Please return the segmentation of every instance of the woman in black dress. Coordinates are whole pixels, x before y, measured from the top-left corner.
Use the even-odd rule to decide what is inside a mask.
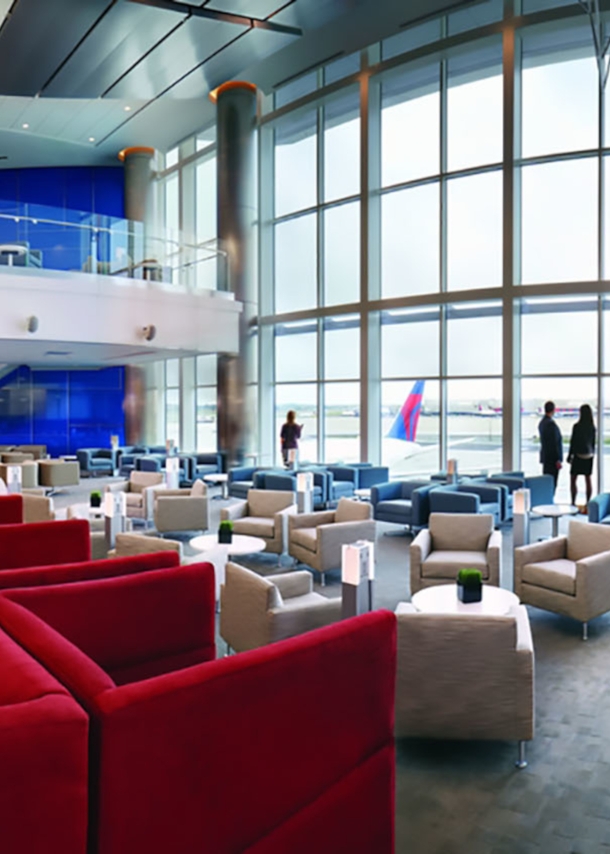
[[[568,461],[571,465],[570,475],[571,481],[571,494],[572,504],[576,504],[577,492],[577,479],[578,475],[584,475],[586,484],[586,491],[587,505],[591,498],[592,492],[592,485],[591,476],[595,451],[596,431],[591,408],[587,403],[580,406],[580,416],[578,422],[573,426],[568,457]]]

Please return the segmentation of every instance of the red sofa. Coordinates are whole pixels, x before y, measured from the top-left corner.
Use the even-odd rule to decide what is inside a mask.
[[[90,775],[90,843],[95,854],[239,854],[392,854],[394,843],[394,750],[395,616],[382,610],[246,653],[210,662],[214,654],[214,574],[211,566],[194,565],[119,578],[9,591],[0,594],[0,624],[62,680],[91,716]]]
[[[23,523],[23,497],[19,494],[13,494],[9,495],[0,495],[0,525]]]
[[[0,630],[0,851],[4,854],[85,854],[87,834],[87,774],[88,716],[57,680],[9,637]]]
[[[14,588],[43,586],[93,580],[180,566],[180,559],[177,551],[165,551],[119,558],[43,566],[27,567],[0,570],[0,590]]]
[[[0,570],[11,568],[41,566],[74,562],[89,561],[91,556],[89,524],[87,520],[74,519],[65,521],[56,521],[22,524],[12,524],[0,525]]]

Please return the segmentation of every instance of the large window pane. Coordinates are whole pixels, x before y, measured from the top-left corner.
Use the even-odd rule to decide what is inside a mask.
[[[359,301],[360,293],[360,204],[356,202],[329,209],[324,212],[324,301],[327,306]]]
[[[217,354],[209,354],[207,355],[201,355],[197,357],[196,366],[196,379],[197,385],[215,385],[217,381]]]
[[[383,312],[382,317],[382,378],[400,377],[421,378],[439,374],[439,339],[440,329],[438,308],[410,311],[399,310]]]
[[[306,461],[313,462],[318,460],[317,386],[315,384],[285,385],[278,384],[275,388],[276,402],[276,460],[281,462],[280,444],[279,439],[281,428],[286,419],[287,410],[292,410],[296,412],[297,422],[303,426],[302,436],[299,442],[299,461],[302,463]]]
[[[357,91],[337,101],[328,103],[324,109],[324,199],[328,201],[358,194],[360,189],[360,139],[359,96]]]
[[[357,379],[360,375],[360,329],[358,316],[346,316],[339,318],[325,320],[324,341],[324,373],[325,379]]]
[[[498,286],[502,285],[502,177],[500,172],[492,172],[447,181],[447,216],[448,224],[447,247],[447,281],[449,290],[459,290]]]
[[[178,238],[180,218],[179,217],[179,178],[178,174],[173,174],[165,183],[165,227],[170,237],[174,239]]]
[[[317,167],[317,153],[316,134],[317,120],[315,111],[290,117],[275,128],[275,215],[279,216],[316,205]]]
[[[174,441],[176,448],[180,443],[180,424],[179,389],[168,389],[166,392],[166,439],[170,439]]]
[[[315,380],[317,376],[317,334],[315,322],[302,324],[287,324],[276,327],[275,340],[276,382],[310,380]]]
[[[502,161],[502,113],[503,95],[501,74],[485,70],[477,73],[486,74],[479,79],[471,79],[472,75],[456,77],[449,85],[447,99],[448,149],[447,153],[448,167],[451,171]]]
[[[437,183],[383,195],[382,201],[382,294],[383,298],[439,291],[439,258],[440,208],[439,187]]]
[[[407,71],[403,75],[390,77],[382,83],[381,144],[381,173],[382,187],[438,174],[440,170],[440,114],[439,67],[436,65],[423,70]]]
[[[448,306],[447,343],[447,365],[448,374],[456,376],[463,375],[484,375],[493,374],[500,375],[502,371],[502,320],[500,303],[480,303]]]
[[[591,281],[597,278],[597,189],[598,167],[595,158],[589,158],[523,167],[522,172],[522,284],[533,284],[549,282]]]
[[[179,386],[180,380],[180,359],[168,359],[166,362],[166,387],[174,387]]]
[[[316,214],[312,214],[279,223],[275,227],[275,311],[281,313],[313,308],[317,303],[316,226]]]
[[[324,390],[325,395],[324,416],[325,444],[325,459],[329,462],[356,462],[360,460],[360,447],[359,443],[360,429],[360,387],[358,383],[326,383]]]
[[[438,381],[425,381],[419,418],[413,440],[405,441],[389,437],[388,434],[401,409],[415,389],[411,381],[403,382],[382,382],[382,408],[381,417],[382,441],[382,463],[389,466],[393,476],[414,475],[429,475],[439,470],[440,464],[440,398]]]
[[[216,450],[217,444],[217,393],[215,387],[203,387],[197,389],[197,411],[196,415],[197,423],[197,450],[201,452]]]
[[[196,164],[196,229],[198,242],[214,239],[217,235],[217,224],[216,158],[212,157]]]
[[[522,306],[521,330],[522,352],[522,374],[592,373],[597,371],[598,349],[598,326],[597,299],[584,297],[576,302],[574,298],[549,300],[524,300]]]
[[[448,380],[447,385],[447,400],[448,458],[458,460],[458,472],[466,474],[487,471],[501,470],[502,456],[502,385],[500,379],[486,379],[484,380]]]

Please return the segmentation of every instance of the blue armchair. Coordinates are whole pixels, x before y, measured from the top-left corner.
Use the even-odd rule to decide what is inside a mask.
[[[159,454],[139,455],[135,461],[135,471],[160,472],[165,472],[167,457]],[[187,486],[192,483],[191,474],[191,458],[187,455],[176,455],[179,460],[179,481],[180,487]]]
[[[209,452],[207,453],[200,453],[189,455],[191,464],[189,476],[193,481],[207,474],[218,473],[223,472],[221,453]]]
[[[228,470],[228,492],[229,496],[239,498],[246,500],[248,491],[254,486],[253,480],[256,472],[260,470],[257,466],[249,467],[240,466]]]
[[[451,513],[484,513],[492,515],[496,526],[502,522],[502,510],[503,500],[501,487],[492,485],[469,482],[443,486],[439,486],[431,491],[429,498],[430,502],[430,512]]]
[[[296,492],[297,488],[296,478],[297,472],[273,471],[267,471],[265,472],[259,472],[256,480],[257,488],[285,491],[291,491]],[[324,473],[320,472],[313,472],[314,481],[313,498],[313,503],[314,509],[325,509],[327,501],[327,487],[328,479],[324,477]]]
[[[610,493],[601,493],[591,499],[588,505],[588,518],[590,522],[605,524],[610,526]]]
[[[526,476],[520,471],[492,474],[486,481],[492,484],[496,483],[503,484],[508,489],[508,503],[506,519],[513,518],[513,498],[512,493],[517,489],[529,488],[530,494],[531,506],[554,503],[554,494],[555,488],[553,476],[548,475]]]
[[[373,506],[375,519],[381,521],[408,526],[412,529],[425,527],[428,523],[430,508],[429,495],[439,486],[426,481],[392,481],[371,487],[371,502]]]
[[[120,475],[128,478],[130,474],[135,468],[135,461],[137,457],[143,454],[148,454],[148,446],[144,445],[134,445],[130,446],[124,446],[117,449],[117,463]]]
[[[354,463],[347,465],[330,465],[326,466],[327,470],[333,475],[334,481],[342,481],[351,480],[354,485],[354,489],[361,489],[370,488],[375,485],[385,483],[389,481],[389,468],[384,466],[374,466],[369,463]]]
[[[109,475],[113,475],[116,467],[116,452],[112,449],[98,448],[78,449],[76,455],[79,462],[81,475],[85,474],[89,476]]]

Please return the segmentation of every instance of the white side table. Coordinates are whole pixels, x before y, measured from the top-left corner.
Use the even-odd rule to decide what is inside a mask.
[[[565,515],[575,515],[579,513],[578,507],[574,505],[562,504],[550,504],[548,505],[539,505],[532,507],[532,512],[539,516],[552,519],[552,535],[554,538],[558,536],[558,529],[559,519]]]
[[[27,251],[26,247],[20,244],[0,244],[0,255],[7,257],[7,265],[11,267],[14,265],[14,257],[21,257],[25,256]]]
[[[483,584],[481,601],[473,603],[463,603],[459,600],[456,583],[431,586],[419,591],[412,596],[411,603],[416,610],[422,613],[433,614],[462,614],[492,616],[500,616],[508,614],[515,606],[519,605],[519,599],[513,592],[490,585]]]
[[[193,538],[189,541],[192,548],[205,553],[207,560],[214,565],[216,586],[216,602],[220,602],[220,586],[225,583],[226,564],[229,557],[256,553],[264,551],[267,543],[261,538],[247,535],[233,534],[231,544],[223,544],[218,542],[218,534],[207,534]]]
[[[370,501],[371,495],[371,488],[359,488],[354,490],[354,494],[357,499],[364,502]]]
[[[228,474],[224,473],[211,473],[203,476],[203,481],[216,485],[220,485],[221,489],[221,494],[212,497],[216,499],[228,499]]]

